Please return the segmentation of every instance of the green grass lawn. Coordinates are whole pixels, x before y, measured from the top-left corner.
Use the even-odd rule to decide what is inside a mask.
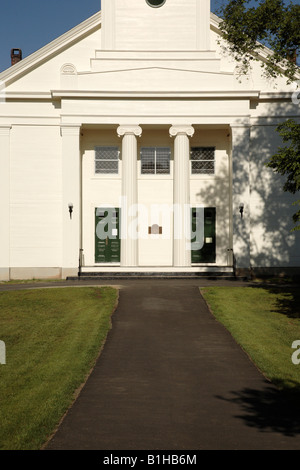
[[[109,287],[97,288],[58,288],[4,292],[0,293],[0,340],[6,343],[6,364],[0,366],[0,450],[24,450],[39,449],[51,434],[74,399],[76,391],[85,380],[101,350],[111,325],[111,316],[117,304],[118,290]]]
[[[247,353],[262,372],[268,378],[279,388],[287,392],[300,393],[300,365],[292,364],[292,355],[296,350],[292,348],[292,343],[296,340],[300,340],[300,289],[296,287],[280,286],[276,287],[268,286],[258,287],[235,287],[231,288],[221,287],[200,289],[213,314],[230,332],[235,339]]]

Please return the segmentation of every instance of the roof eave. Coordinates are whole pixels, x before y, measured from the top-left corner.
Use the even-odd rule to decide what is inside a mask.
[[[40,64],[65,48],[70,46],[85,36],[91,33],[101,26],[101,11],[95,14],[48,44],[11,67],[0,73],[0,82],[5,83],[6,87],[10,83],[39,65]]]

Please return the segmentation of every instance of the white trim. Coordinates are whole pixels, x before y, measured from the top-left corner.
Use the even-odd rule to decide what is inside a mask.
[[[54,100],[82,98],[109,98],[113,97],[124,98],[136,97],[134,98],[151,97],[159,97],[168,98],[172,97],[179,98],[184,97],[191,98],[189,97],[204,99],[210,98],[214,99],[238,99],[259,99],[260,93],[258,90],[254,91],[251,90],[247,91],[211,91],[187,92],[183,91],[165,92],[155,92],[147,91],[143,92],[121,91],[109,91],[105,92],[97,91],[88,91],[80,90],[76,91],[66,90],[52,90],[51,95]]]
[[[96,91],[50,91],[53,98],[97,98],[105,97],[103,98],[114,97],[142,97],[146,96],[157,97],[189,97],[210,98],[214,98],[218,99],[223,98],[242,98],[247,99],[254,98],[258,99],[260,95],[260,91],[223,91],[191,92],[180,91],[172,92],[154,92],[148,91],[142,92],[110,91],[106,92]]]
[[[116,34],[115,27],[115,23],[116,7],[115,0],[102,0],[101,8],[102,8],[103,23],[103,27],[101,33],[102,46],[103,50],[107,50],[114,49],[115,47]]]
[[[6,100],[9,99],[26,99],[30,100],[34,99],[43,100],[52,100],[52,96],[51,92],[6,92]]]
[[[0,127],[0,146],[1,150],[0,155],[0,165],[1,169],[0,178],[0,204],[1,220],[0,243],[1,248],[0,251],[0,264],[1,268],[0,277],[1,280],[9,280],[10,253],[10,203],[11,205],[10,196],[10,157],[11,149],[10,151],[11,141],[11,125],[4,125]]]
[[[184,61],[197,61],[201,60],[210,61],[215,61],[219,62],[220,58],[216,57],[216,50],[209,50],[205,51],[201,50],[152,50],[154,49],[144,50],[135,49],[125,50],[120,49],[110,50],[96,49],[95,54],[95,58],[91,59],[94,61],[108,59],[111,61],[120,61],[120,53],[122,56],[122,61],[143,61],[147,60],[164,61],[166,60],[171,61],[177,60]]]
[[[252,127],[259,126],[268,127],[266,126],[270,126],[272,127],[277,126],[283,122],[285,120],[290,119],[294,119],[298,121],[300,119],[299,115],[287,114],[285,115],[277,116],[273,115],[257,116],[250,117],[251,128]]]
[[[128,273],[132,272],[143,273],[148,272],[157,273],[161,272],[176,273],[201,273],[210,272],[208,273],[216,272],[214,273],[223,272],[232,273],[233,271],[232,267],[227,266],[222,266],[208,265],[209,264],[201,266],[184,267],[164,266],[156,266],[142,267],[138,266],[122,268],[119,266],[109,266],[105,265],[101,266],[88,266],[82,267],[82,273],[108,273],[106,274],[117,272]]]
[[[282,99],[291,100],[292,94],[293,96],[294,91],[290,91],[292,92],[261,92],[260,95],[260,99],[265,100],[278,100]]]
[[[159,125],[170,125],[170,121],[174,124],[182,122],[183,119],[187,120],[193,123],[193,125],[205,125],[224,126],[228,126],[240,119],[241,124],[249,122],[250,114],[240,115],[180,115],[180,116],[171,114],[169,115],[159,115],[160,120]],[[69,123],[72,122],[78,125],[100,125],[98,124],[104,125],[106,124],[115,126],[116,122],[125,121],[129,122],[130,120],[135,121],[137,120],[137,116],[115,114],[113,115],[94,115],[88,114],[80,115],[73,114],[71,115],[62,115],[62,124],[65,120]],[[158,116],[157,115],[139,115],[138,118],[142,125],[153,124],[158,124]]]
[[[196,41],[197,48],[201,50],[210,50],[210,5],[210,0],[197,0],[196,5],[196,11],[197,21],[196,32],[197,36]]]

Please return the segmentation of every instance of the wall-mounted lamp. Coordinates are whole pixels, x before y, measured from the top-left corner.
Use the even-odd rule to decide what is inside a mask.
[[[68,206],[70,215],[70,219],[72,219],[73,207],[73,203],[69,203]]]
[[[243,202],[242,204],[241,202],[239,206],[239,211],[241,215],[241,218],[243,218],[244,206]]]

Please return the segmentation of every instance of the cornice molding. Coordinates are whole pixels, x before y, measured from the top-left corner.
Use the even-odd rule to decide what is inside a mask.
[[[166,91],[158,92],[146,91],[142,92],[124,91],[92,91],[78,90],[74,91],[70,90],[52,90],[51,95],[53,100],[84,98],[90,99],[91,98],[98,99],[115,97],[122,98],[166,98],[179,98],[228,99],[259,99],[260,95],[260,91],[236,91],[232,90],[228,91],[196,91],[189,92],[183,91],[178,91],[170,92]]]
[[[6,100],[33,100],[31,101],[38,100],[52,100],[52,96],[51,92],[25,92],[19,91],[17,92],[6,92],[5,97]]]

